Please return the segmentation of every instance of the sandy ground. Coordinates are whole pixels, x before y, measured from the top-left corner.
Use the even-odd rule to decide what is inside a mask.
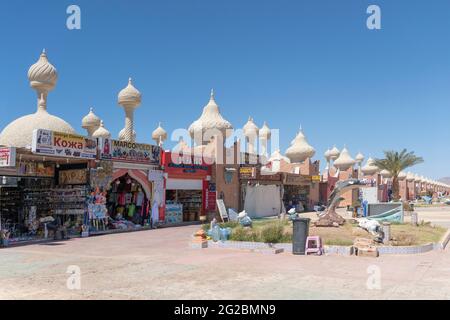
[[[77,239],[58,243],[34,245],[0,250],[0,299],[320,299],[450,299],[450,249],[417,255],[397,256],[385,256],[378,258],[369,258],[334,256],[294,256],[289,253],[274,255],[246,252],[228,249],[190,249],[189,244],[190,235],[199,227],[190,226]],[[418,209],[420,218],[450,227],[450,207]],[[67,282],[69,276],[67,268],[74,265],[80,268],[81,289],[68,289]]]

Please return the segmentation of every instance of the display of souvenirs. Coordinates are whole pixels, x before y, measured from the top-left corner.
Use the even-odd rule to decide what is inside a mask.
[[[55,173],[55,168],[54,164],[53,164],[42,162],[26,161],[22,161],[18,164],[17,171],[19,176],[26,176],[49,177],[53,177]]]
[[[65,170],[59,171],[59,184],[62,185],[67,185],[86,184],[87,182],[87,170],[85,169],[77,169],[73,170]]]
[[[166,203],[165,219],[165,223],[169,224],[174,223],[179,223],[183,222],[183,206],[182,204],[174,203]]]

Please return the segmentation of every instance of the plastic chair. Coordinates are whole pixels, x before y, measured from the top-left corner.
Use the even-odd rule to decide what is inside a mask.
[[[306,242],[305,251],[305,255],[308,255],[309,253],[313,253],[318,255],[322,255],[323,253],[323,248],[321,238],[318,236],[308,236]]]

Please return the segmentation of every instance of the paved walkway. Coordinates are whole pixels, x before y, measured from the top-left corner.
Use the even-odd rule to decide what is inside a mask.
[[[0,250],[0,298],[27,299],[237,299],[438,299],[450,299],[450,250],[405,256],[383,256],[379,258],[369,258],[334,256],[313,257],[295,256],[288,253],[279,255],[269,255],[226,249],[209,249],[197,250],[189,248],[189,237],[199,226],[188,226],[78,239],[58,243],[34,245]],[[69,290],[66,284],[68,277],[67,268],[72,265],[80,266],[81,274],[81,290]],[[368,288],[367,281],[373,285]],[[439,211],[437,217],[441,220]]]

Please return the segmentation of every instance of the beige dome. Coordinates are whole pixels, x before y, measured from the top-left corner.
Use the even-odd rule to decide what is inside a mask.
[[[243,130],[245,136],[251,138],[255,138],[258,136],[259,130],[259,129],[254,122],[253,118],[251,117],[250,116],[246,124],[244,125]]]
[[[128,85],[118,93],[118,104],[123,106],[126,107],[136,108],[137,107],[141,104],[141,93],[133,86],[131,77],[130,79],[129,77]]]
[[[423,182],[422,181],[421,177],[419,175],[415,174],[414,177],[415,179],[414,180],[419,183]]]
[[[304,134],[300,128],[300,131],[292,142],[290,147],[286,151],[286,156],[290,159],[292,163],[298,163],[302,162],[308,158],[312,158],[315,153],[315,149],[308,143]]]
[[[49,62],[44,48],[37,62],[30,67],[28,73],[28,78],[30,82],[30,86],[34,89],[40,92],[48,92],[54,89],[58,78],[57,71],[55,67]]]
[[[366,165],[361,168],[361,172],[362,171],[364,175],[372,175],[378,172],[379,170],[379,168],[378,167],[374,165],[374,161],[370,156],[366,163]]]
[[[331,159],[331,149],[327,149],[324,154],[324,156],[328,163]]]
[[[126,137],[125,136],[125,128],[123,128],[119,133],[118,137],[120,141],[125,141]],[[133,130],[133,141],[135,141],[137,135],[135,130]]]
[[[391,178],[392,176],[391,172],[385,169],[384,169],[380,171],[381,176],[384,178]]]
[[[340,151],[335,147],[337,146],[333,146],[333,148],[331,149],[329,154],[331,159],[332,160],[334,161],[335,160],[339,157],[340,153]]]
[[[204,135],[214,134],[215,129],[216,130],[220,131],[224,139],[231,134],[230,130],[233,129],[231,123],[224,119],[220,113],[219,107],[216,103],[214,97],[214,93],[212,90],[210,99],[208,103],[204,108],[202,114],[199,119],[193,122],[190,126],[188,130],[191,136],[195,141],[199,145],[203,144],[204,140],[210,140],[206,137]]]
[[[100,125],[98,129],[94,131],[94,132],[92,135],[93,138],[102,138],[107,139],[111,138],[111,134],[104,126],[104,122],[102,121],[100,121]]]
[[[158,144],[161,142],[165,141],[167,138],[167,133],[161,126],[161,122],[160,122],[157,128],[153,131],[152,135],[152,139]]]
[[[409,172],[408,171],[406,178],[407,181],[410,182],[415,180],[415,175],[413,173]]]
[[[355,164],[355,160],[351,157],[346,147],[344,147],[340,153],[339,157],[334,161],[334,166],[339,169],[344,171],[345,170],[349,169],[351,167]]]
[[[88,114],[82,119],[82,128],[86,129],[93,128],[98,128],[101,124],[101,120],[98,116],[94,114],[93,109],[94,108],[90,108],[90,110]]]
[[[264,123],[262,127],[259,131],[259,136],[262,138],[267,140],[271,138],[271,131],[266,122],[264,120]]]
[[[278,161],[282,160],[288,163],[291,163],[290,159],[287,157],[282,155],[280,151],[281,150],[276,150],[275,153],[274,151],[268,161],[270,162],[274,161]]]
[[[398,176],[398,177],[399,180],[403,180],[407,178],[407,173],[406,173],[403,171],[401,171]]]
[[[361,164],[364,160],[365,159],[364,155],[360,152],[359,151],[355,158],[356,162],[359,164]]]
[[[31,66],[28,73],[31,87],[35,89],[39,96],[37,108],[36,112],[32,114],[26,115],[15,120],[5,127],[0,134],[0,145],[22,148],[30,148],[32,143],[33,133],[35,129],[43,129],[65,133],[76,134],[75,130],[65,121],[48,113],[47,108],[47,92],[53,89],[56,84],[57,78],[56,70],[48,61],[44,50],[37,63]]]

